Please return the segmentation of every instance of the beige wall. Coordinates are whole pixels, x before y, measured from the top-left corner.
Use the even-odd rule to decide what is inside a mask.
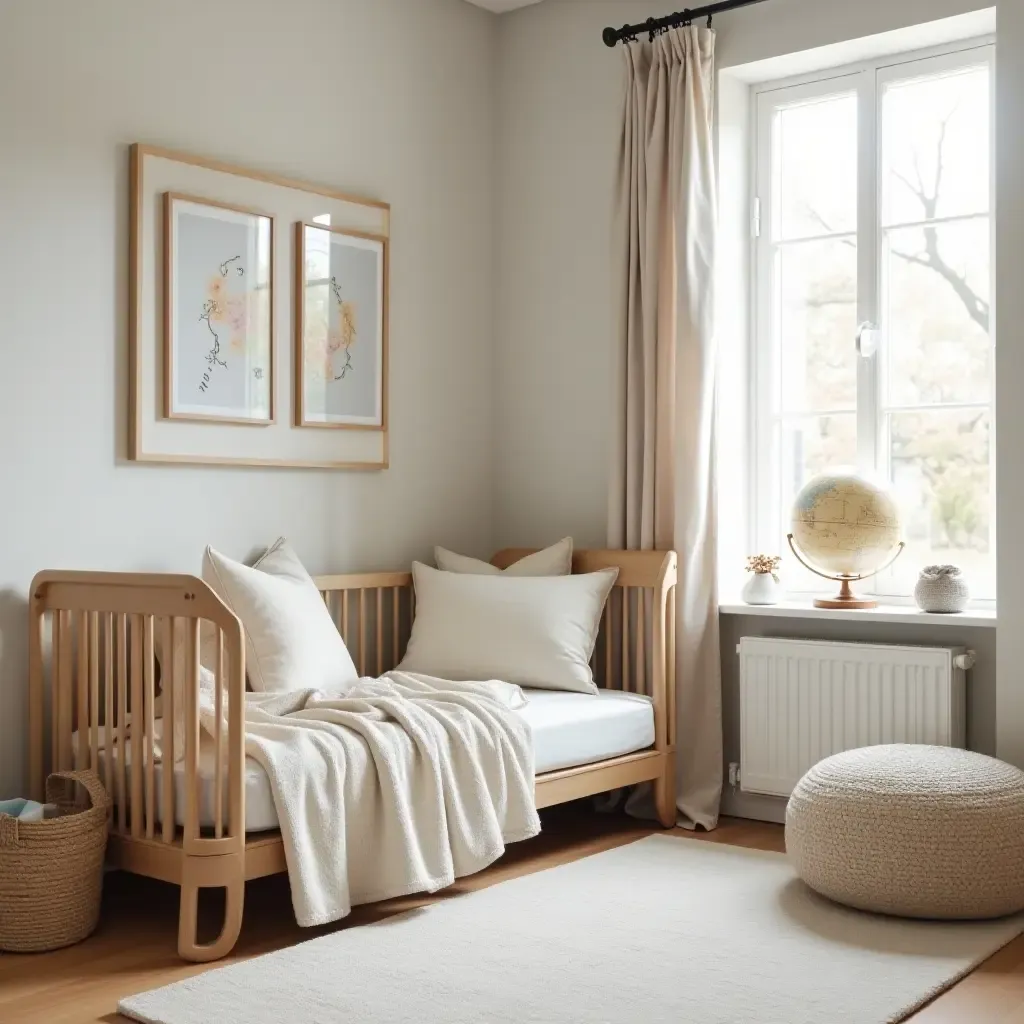
[[[144,0],[3,0],[0,4],[0,684],[0,797],[14,796],[22,788],[26,694],[26,597],[31,576],[44,566],[196,571],[207,542],[239,557],[287,533],[312,570],[400,566],[438,542],[485,555],[492,547],[493,104],[497,19],[459,0]],[[127,145],[136,140],[167,145],[385,198],[393,204],[392,327],[392,470],[380,474],[142,468],[124,464],[127,242]]]
[[[1024,112],[1024,2],[1020,0],[998,0],[997,73],[998,105],[997,117],[997,449],[999,548],[998,602],[1000,613],[998,652],[998,719],[997,746],[1000,756],[1024,766],[1024,534],[1021,529],[1024,500],[1024,324]]]
[[[550,0],[506,17],[499,38],[499,90],[496,368],[497,447],[501,471],[496,484],[497,530],[500,543],[532,543],[573,531],[581,543],[605,542],[608,433],[607,414],[613,338],[610,295],[611,201],[618,145],[621,57],[600,44],[600,30],[680,7],[648,0]],[[1000,6],[1001,218],[1000,233],[1000,507],[1024,508],[1024,475],[1016,465],[1020,446],[1004,439],[1024,437],[1024,347],[1017,343],[1007,357],[1007,338],[1018,342],[1024,309],[1018,269],[1024,262],[1024,155],[1021,149],[1024,85],[1024,2],[1005,0]],[[848,626],[751,617],[723,617],[722,642],[726,705],[727,761],[736,758],[735,641],[742,634],[969,644],[980,652],[971,683],[971,741],[977,749],[1013,755],[1024,765],[1024,685],[1015,685],[1024,667],[1024,633],[1014,642],[1000,629],[999,663],[1002,667],[998,724],[996,713],[996,630]],[[719,67],[724,68],[901,28],[992,6],[982,0],[775,0],[717,18]],[[1004,527],[1000,539],[1000,601],[1004,621],[1024,620],[1024,539],[1014,544]],[[777,814],[778,806],[756,807],[747,801],[746,812]],[[1006,483],[1017,474],[1021,492]]]

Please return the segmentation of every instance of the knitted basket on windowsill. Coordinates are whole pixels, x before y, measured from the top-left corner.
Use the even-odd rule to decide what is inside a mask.
[[[957,613],[966,609],[970,596],[968,585],[961,575],[960,569],[952,565],[932,565],[922,569],[914,591],[914,597],[921,610],[930,613]]]
[[[9,952],[40,952],[55,949],[81,941],[91,934],[98,923],[110,800],[94,771],[70,771],[51,774],[46,783],[46,801],[58,805],[58,817],[36,822],[26,822],[0,814],[0,949]],[[76,797],[77,782],[88,793],[86,801]]]

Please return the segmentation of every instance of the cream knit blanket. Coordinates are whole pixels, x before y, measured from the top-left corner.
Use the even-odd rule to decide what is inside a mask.
[[[378,679],[363,679],[335,694],[310,690],[281,693],[246,694],[245,752],[261,764],[269,777],[283,839],[296,919],[301,926],[320,925],[346,916],[355,905],[412,893],[436,891],[486,867],[502,854],[506,844],[533,836],[541,830],[535,806],[532,740],[528,724],[514,711],[527,702],[519,687],[499,682],[454,682],[394,671]],[[217,727],[211,688],[203,687],[200,704],[202,726],[213,735]]]

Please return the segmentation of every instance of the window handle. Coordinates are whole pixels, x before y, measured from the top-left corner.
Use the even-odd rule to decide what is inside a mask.
[[[878,351],[881,332],[877,324],[870,321],[864,321],[858,327],[856,339],[856,346],[859,357],[867,359],[874,356]]]

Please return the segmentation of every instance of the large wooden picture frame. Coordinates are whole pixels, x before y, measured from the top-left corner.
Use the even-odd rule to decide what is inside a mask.
[[[381,470],[389,466],[387,304],[386,271],[382,313],[384,317],[381,359],[380,423],[357,430],[314,430],[297,427],[295,360],[280,357],[284,340],[291,337],[296,319],[294,307],[296,289],[282,284],[296,266],[292,225],[311,222],[353,235],[377,236],[386,253],[390,240],[390,207],[386,202],[354,195],[332,188],[155,146],[135,144],[130,147],[129,306],[127,459],[140,463],[328,469]],[[271,354],[270,416],[215,415],[211,420],[194,409],[177,416],[170,392],[175,366],[164,345],[174,326],[173,311],[168,309],[168,259],[173,257],[173,242],[167,235],[167,206],[178,198],[214,209],[235,210],[272,219],[272,326],[277,352]],[[263,368],[254,363],[249,371]]]

